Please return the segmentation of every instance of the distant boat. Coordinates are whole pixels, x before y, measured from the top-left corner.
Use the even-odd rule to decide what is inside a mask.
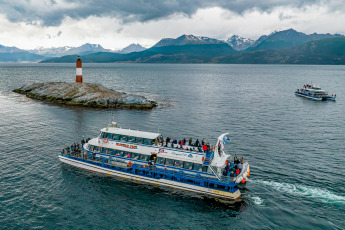
[[[296,90],[295,95],[303,97],[314,100],[321,101],[330,100],[335,101],[336,99],[336,95],[330,95],[324,90],[323,90],[318,86],[317,86],[314,84],[308,85],[310,84],[307,84],[302,87],[304,88],[298,89]]]
[[[241,194],[237,185],[246,182],[250,172],[248,162],[241,158],[232,163],[233,158],[224,152],[224,144],[230,140],[226,133],[219,136],[215,147],[207,147],[206,143],[204,145],[208,150],[201,149],[201,145],[188,143],[174,143],[169,140],[165,142],[161,134],[127,129],[118,128],[116,122],[113,122],[106,127],[102,129],[98,137],[88,140],[81,148],[78,144],[65,148],[59,156],[60,161],[73,166],[109,175],[130,179],[136,181],[185,190],[227,200],[236,200],[240,198]]]

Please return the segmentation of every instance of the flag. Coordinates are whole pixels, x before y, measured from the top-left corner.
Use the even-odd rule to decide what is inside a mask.
[[[228,143],[226,141],[228,140],[229,142],[230,138],[228,136],[224,136],[223,140],[224,144]]]

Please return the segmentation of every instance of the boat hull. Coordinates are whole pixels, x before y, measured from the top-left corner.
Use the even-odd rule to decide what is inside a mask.
[[[297,92],[295,92],[295,95],[306,98],[318,101],[326,100],[326,99],[322,97],[318,97],[312,96],[305,94]]]
[[[133,181],[153,184],[157,186],[164,186],[183,190],[197,193],[227,200],[236,200],[240,198],[241,194],[239,190],[232,193],[195,185],[174,181],[161,178],[162,179],[150,178],[135,174],[132,174],[103,167],[72,159],[62,155],[59,156],[60,161],[69,165],[83,169],[91,171],[105,174],[109,176],[113,176],[128,179]]]

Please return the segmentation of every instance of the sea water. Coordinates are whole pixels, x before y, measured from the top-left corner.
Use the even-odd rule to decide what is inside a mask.
[[[142,95],[158,102],[159,106],[152,110],[146,111],[123,109],[97,109],[63,106],[35,100],[11,91],[29,82],[62,81],[73,82],[75,78],[75,64],[0,64],[0,217],[0,229],[23,228],[54,229],[262,229],[345,229],[345,66],[260,65],[160,64],[93,64],[83,63],[83,78],[85,82],[100,83],[114,90]],[[83,138],[94,137],[110,122],[112,112],[121,127],[162,133],[164,137],[170,136],[179,140],[184,138],[203,139],[213,145],[220,134],[228,132],[231,139],[226,146],[226,152],[243,156],[249,163],[251,168],[250,181],[242,189],[243,198],[237,202],[228,204],[187,192],[135,183],[82,170],[60,163],[58,156],[63,146],[78,142]],[[307,83],[317,83],[331,94],[337,94],[337,101],[314,101],[295,96],[294,91]]]

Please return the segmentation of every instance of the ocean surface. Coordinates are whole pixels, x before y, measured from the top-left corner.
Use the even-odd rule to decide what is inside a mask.
[[[35,100],[11,91],[29,82],[62,81],[75,82],[75,64],[0,64],[0,229],[249,229],[345,229],[345,66],[261,65],[161,64],[89,64],[83,63],[83,77],[86,82],[100,83],[115,90],[143,95],[159,103],[158,107],[150,111],[97,109],[63,106]],[[243,197],[240,201],[228,204],[187,192],[135,183],[82,170],[60,163],[58,156],[63,146],[78,142],[84,137],[95,137],[101,129],[109,123],[112,111],[121,127],[157,132],[179,139],[193,137],[214,143],[220,134],[228,132],[231,140],[225,148],[228,153],[244,157],[249,162],[251,169],[250,181],[242,190]],[[326,101],[318,102],[295,96],[293,91],[312,81],[333,94],[337,94],[337,102]]]

